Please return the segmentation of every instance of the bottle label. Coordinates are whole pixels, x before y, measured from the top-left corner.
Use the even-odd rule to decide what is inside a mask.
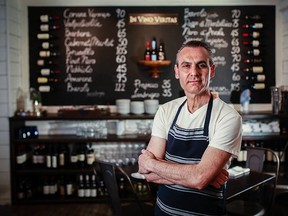
[[[83,188],[79,188],[78,191],[78,197],[84,197],[84,189]]]
[[[47,24],[43,24],[41,25],[40,26],[40,30],[43,31],[49,31],[49,25]]]
[[[263,71],[263,67],[261,66],[253,66],[252,69],[253,72],[256,73],[262,73]]]
[[[71,155],[70,160],[71,163],[77,163],[78,159],[78,156],[76,155]]]

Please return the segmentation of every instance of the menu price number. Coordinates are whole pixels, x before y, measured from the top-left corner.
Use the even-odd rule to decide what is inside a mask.
[[[231,11],[232,15],[230,16],[232,17],[233,29],[231,30],[231,34],[230,34],[232,38],[231,41],[231,48],[232,64],[230,68],[232,72],[232,83],[230,84],[230,88],[231,92],[234,91],[240,91],[240,85],[239,81],[241,80],[241,76],[237,73],[240,71],[240,67],[239,65],[241,61],[241,50],[239,40],[239,28],[238,30],[239,24],[239,19],[241,15],[241,11],[236,9],[235,9]]]
[[[172,89],[171,80],[169,79],[164,79],[163,82],[162,87],[163,91],[162,96],[165,97],[172,97]]]
[[[128,41],[126,31],[126,25],[125,21],[126,11],[122,9],[118,8],[117,10],[116,8],[116,13],[118,20],[116,24],[117,30],[118,43],[116,47],[116,61],[117,65],[116,72],[117,82],[115,83],[115,87],[114,91],[117,92],[125,92],[127,79],[127,67],[126,60]]]

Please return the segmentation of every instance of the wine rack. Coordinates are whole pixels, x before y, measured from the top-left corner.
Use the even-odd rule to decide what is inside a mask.
[[[146,146],[150,136],[134,134],[117,136],[118,135],[109,135],[101,137],[86,137],[68,134],[56,135],[36,133],[32,136],[22,136],[21,133],[34,131],[36,127],[28,126],[26,124],[43,124],[57,121],[66,122],[66,124],[71,124],[71,122],[96,121],[118,120],[122,121],[129,120],[153,120],[153,115],[101,115],[95,116],[79,115],[73,116],[51,115],[45,116],[28,116],[24,117],[18,116],[14,116],[9,119],[10,123],[11,175],[12,204],[48,203],[103,202],[107,202],[107,194],[105,186],[103,182],[100,170],[95,162],[96,154],[95,149],[101,150],[106,149],[108,151],[108,143],[113,142],[113,147],[115,150],[115,145],[123,148],[125,142],[129,143],[128,148],[134,148],[141,143]],[[137,169],[137,159],[123,164],[123,168],[130,172],[135,172]],[[120,195],[125,199],[129,199],[126,189],[122,187],[122,193],[127,195]],[[119,178],[120,184],[125,184],[124,180]],[[91,147],[91,143],[97,146],[93,150]],[[145,194],[144,189],[138,193]]]

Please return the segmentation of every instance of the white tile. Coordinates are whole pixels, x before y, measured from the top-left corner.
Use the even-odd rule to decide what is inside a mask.
[[[0,61],[5,61],[7,58],[7,52],[5,51],[7,51],[6,47],[0,47]],[[0,35],[0,40],[2,40],[1,37]],[[6,41],[5,42],[6,44]]]
[[[5,20],[0,20],[0,24],[1,28],[0,29],[0,33],[6,33],[6,24]]]
[[[3,172],[10,172],[10,159],[0,159],[0,173]]]
[[[6,11],[5,7],[0,7],[0,19],[6,19]]]
[[[0,103],[8,103],[8,90],[1,90],[0,93]]]
[[[0,113],[0,117],[5,117],[9,116],[8,107],[8,103],[0,103],[0,108],[1,112]],[[1,138],[1,134],[0,136]]]
[[[0,172],[0,184],[3,185],[10,185],[10,172]]]
[[[8,117],[0,117],[0,131],[9,131],[9,124]]]
[[[7,23],[9,23],[9,34],[11,35],[20,36],[19,29],[20,28],[19,23],[18,23],[13,20],[11,20]]]
[[[10,65],[10,74],[14,76],[20,76],[21,74],[21,66],[19,62],[12,62]]]
[[[1,139],[0,145],[9,145],[10,141],[10,135],[9,130],[5,131],[0,131],[0,141]]]
[[[7,74],[5,75],[9,74],[7,72],[6,62],[1,61],[0,64],[0,75]]]
[[[1,48],[6,47],[6,34],[2,33],[0,33],[0,46]]]
[[[0,145],[0,159],[3,159],[1,160],[2,162],[0,164],[0,170],[1,172],[1,168],[3,160],[4,159],[9,159],[10,157],[10,150],[8,145],[4,146],[5,145]]]
[[[3,89],[7,89],[8,87],[8,77],[5,75],[0,75],[0,90]]]
[[[11,62],[18,62],[19,64],[20,60],[20,56],[21,54],[20,50],[14,50],[10,49],[10,58]]]
[[[10,40],[9,44],[9,48],[12,48],[17,50],[18,49],[19,49],[20,44],[20,40],[19,36],[14,35],[10,34],[9,38]]]
[[[19,76],[11,76],[10,79],[10,85],[13,86],[21,86],[22,78]],[[17,65],[19,65],[18,63]]]

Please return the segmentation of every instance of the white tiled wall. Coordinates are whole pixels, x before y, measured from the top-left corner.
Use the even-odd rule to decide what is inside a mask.
[[[135,5],[137,1],[131,0],[120,1],[112,0],[84,0],[80,2],[75,0],[52,0],[48,1],[40,0],[0,0],[0,204],[10,203],[10,173],[9,132],[8,117],[13,115],[16,107],[16,95],[18,87],[22,87],[28,83],[27,72],[22,68],[27,68],[27,60],[25,54],[28,48],[23,48],[22,44],[27,43],[27,32],[26,27],[27,21],[23,20],[26,9],[26,5],[51,5],[55,6],[68,5],[120,5]],[[277,69],[276,73],[281,77],[276,85],[282,85],[288,82],[288,0],[274,0],[276,3],[276,9],[280,19],[275,19],[280,23],[277,23],[279,33],[281,44],[277,46],[280,49],[275,51],[280,54],[277,61],[280,65]],[[215,1],[211,0],[200,0],[196,1],[184,0],[159,0],[156,5],[173,5],[177,4],[182,5],[215,5]],[[238,5],[264,4],[271,4],[270,0],[240,0],[233,3]],[[231,1],[220,0],[217,4],[223,3],[227,5],[232,4]],[[149,0],[145,4],[155,4],[155,1]]]
[[[20,28],[20,23],[21,11],[17,0],[0,0],[0,71],[0,204],[10,203],[11,194],[10,193],[10,163],[9,130],[9,123],[8,119],[14,112],[12,98],[13,98],[11,93],[13,89],[17,89],[21,82],[20,57],[20,50],[21,48],[20,43],[21,39]]]

